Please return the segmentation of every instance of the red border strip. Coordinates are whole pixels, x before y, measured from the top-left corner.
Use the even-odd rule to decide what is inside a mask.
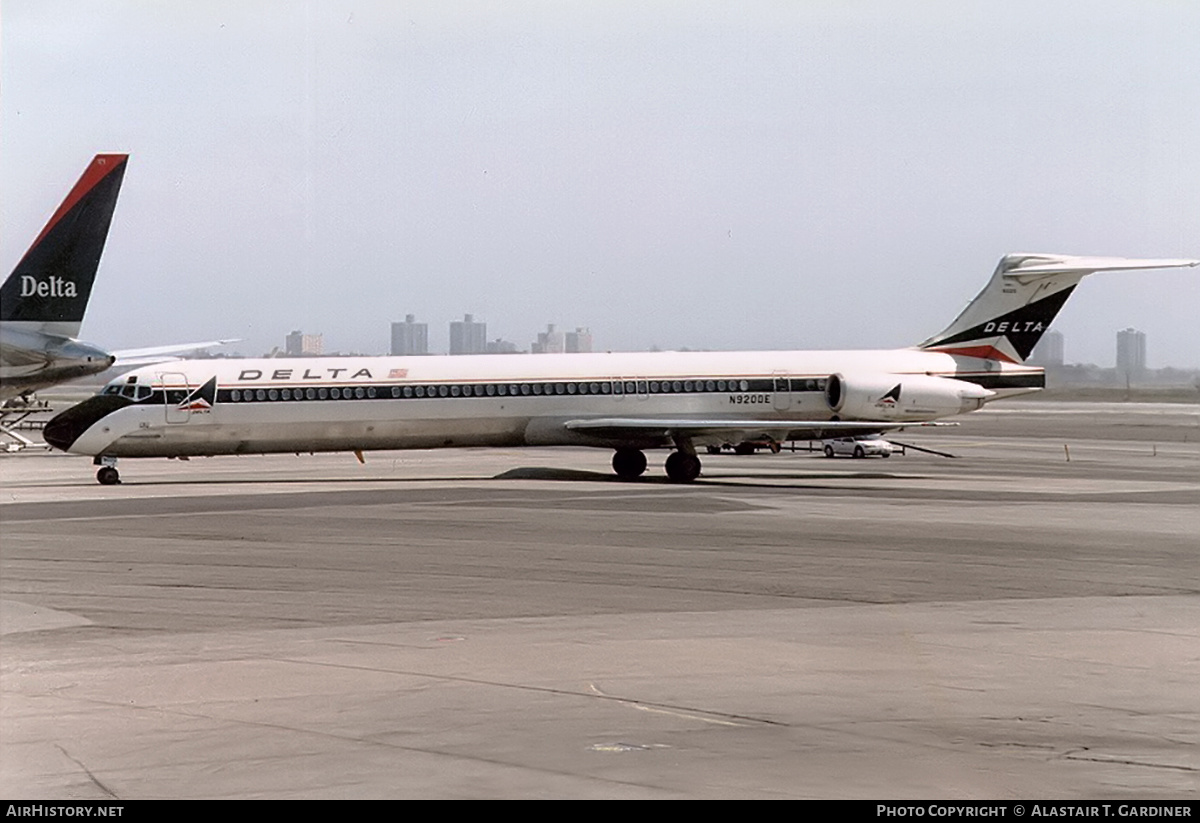
[[[32,251],[65,215],[102,180],[122,165],[128,158],[129,154],[98,154],[93,159],[81,177],[26,252],[26,256]]]

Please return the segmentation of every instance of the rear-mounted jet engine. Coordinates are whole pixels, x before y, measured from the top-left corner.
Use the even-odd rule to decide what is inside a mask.
[[[978,410],[995,392],[962,380],[924,375],[865,374],[851,375],[833,374],[827,379],[825,396],[828,407],[843,420],[917,421]]]

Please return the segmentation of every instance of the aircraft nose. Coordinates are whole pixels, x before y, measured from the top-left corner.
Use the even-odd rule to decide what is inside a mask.
[[[131,403],[130,399],[117,395],[97,395],[60,413],[47,422],[42,432],[44,441],[54,448],[64,451],[69,451],[76,441],[89,429],[103,418],[115,411]]]
[[[65,413],[57,415],[46,423],[43,429],[43,438],[48,445],[66,452],[83,430],[72,424],[71,420],[64,419]]]

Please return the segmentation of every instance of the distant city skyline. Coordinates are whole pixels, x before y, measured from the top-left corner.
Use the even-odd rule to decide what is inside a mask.
[[[429,342],[429,322],[418,321],[416,314],[408,313],[403,321],[393,321],[390,325],[390,344],[386,353],[395,356],[418,356],[438,353],[459,354],[490,353],[584,353],[593,351],[593,338],[590,328],[577,327],[572,331],[559,331],[554,323],[547,324],[546,331],[537,333],[535,340],[526,348],[504,338],[488,339],[486,322],[467,312],[462,318],[448,322],[449,342],[448,350],[431,349]],[[292,339],[301,332],[293,332],[288,338],[288,353],[296,344]]]
[[[486,339],[486,324],[468,313],[460,320],[450,321],[449,326],[452,343],[456,327],[459,335],[473,335],[472,342],[460,344],[460,350],[430,350],[428,343],[428,323],[418,322],[414,314],[405,315],[405,320],[391,323],[391,346],[377,349],[353,350],[358,354],[405,356],[436,354],[509,353],[580,353],[593,351],[593,337],[590,328],[578,327],[569,332],[560,331],[555,323],[547,324],[545,331],[539,332],[529,347],[524,349],[504,338]],[[1111,360],[1088,361],[1069,358],[1066,353],[1066,336],[1053,328],[1046,332],[1032,352],[1028,362],[1032,365],[1044,367],[1079,366],[1093,366],[1104,369],[1109,368],[1136,376],[1150,369],[1147,363],[1147,334],[1132,328],[1126,328],[1115,333],[1115,344]],[[285,352],[289,355],[311,355],[323,350],[323,336],[293,331],[287,336]],[[335,346],[331,351],[343,351]]]

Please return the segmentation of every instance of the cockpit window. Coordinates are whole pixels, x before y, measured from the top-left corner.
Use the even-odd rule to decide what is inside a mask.
[[[106,394],[119,394],[122,396],[135,401],[139,401],[152,397],[153,391],[150,386],[127,383],[123,385],[114,385],[110,386],[105,389]]]

